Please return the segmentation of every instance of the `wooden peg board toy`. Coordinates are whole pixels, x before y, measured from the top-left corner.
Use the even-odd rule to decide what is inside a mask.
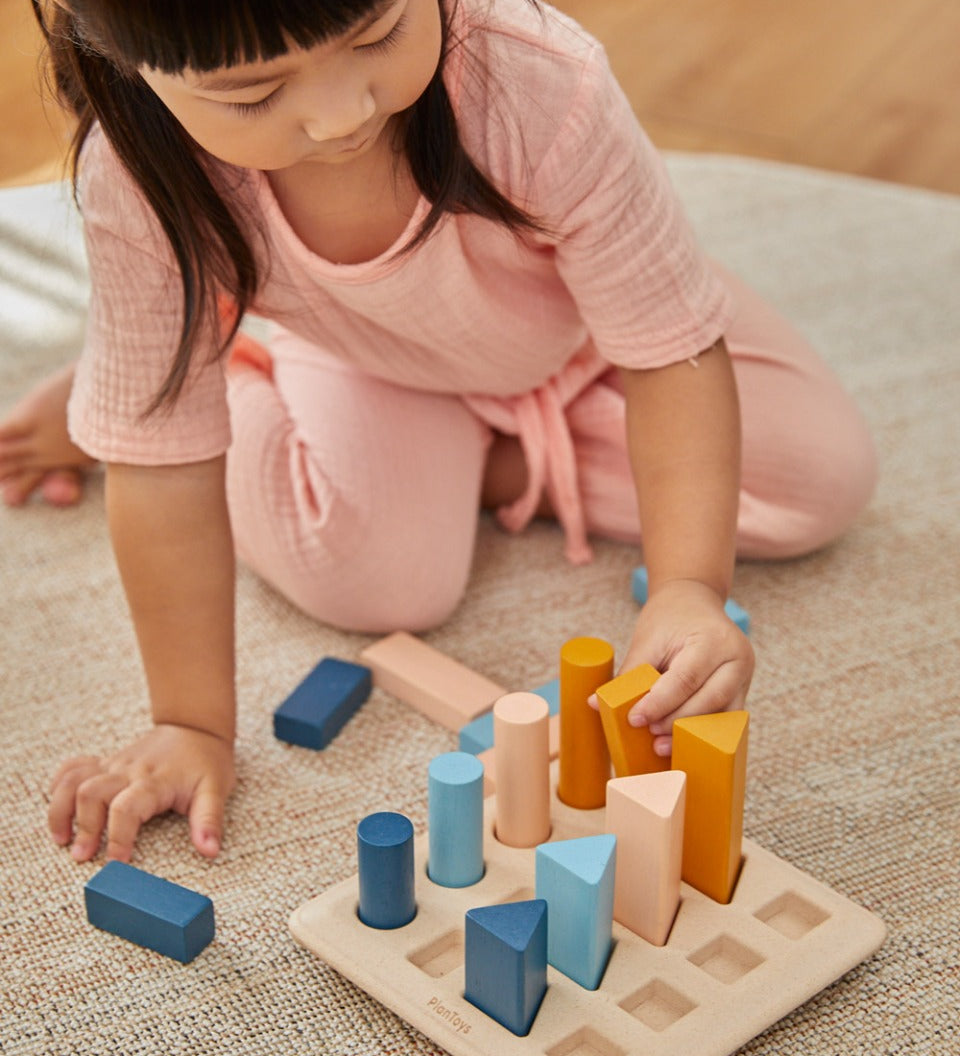
[[[748,840],[743,841],[743,867],[731,903],[721,906],[684,883],[679,910],[665,947],[655,947],[614,922],[614,948],[599,988],[590,992],[549,966],[547,992],[528,1036],[517,1037],[464,999],[464,916],[469,908],[534,898],[535,849],[502,846],[494,837],[495,796],[485,800],[484,837],[485,875],[475,886],[454,889],[437,886],[427,878],[428,834],[415,841],[417,914],[408,926],[388,931],[368,928],[357,919],[358,878],[344,880],[294,911],[290,924],[295,939],[455,1056],[690,1056],[727,1056],[876,951],[886,935],[885,925],[876,916]],[[551,839],[567,839],[603,832],[605,810],[580,811],[561,804],[551,793]],[[551,769],[551,789],[556,789],[557,763]]]

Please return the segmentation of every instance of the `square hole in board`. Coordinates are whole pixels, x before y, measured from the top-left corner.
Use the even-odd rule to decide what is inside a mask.
[[[794,892],[788,891],[778,897],[755,913],[755,917],[788,938],[796,940],[801,938],[814,928],[828,919],[831,914]]]
[[[601,1035],[591,1028],[586,1027],[579,1030],[556,1045],[547,1050],[547,1056],[628,1056],[627,1051],[620,1046]]]
[[[726,934],[719,936],[703,947],[688,956],[689,961],[721,982],[729,984],[734,983],[763,962],[763,957]]]
[[[650,1028],[659,1032],[665,1030],[694,1009],[696,1005],[681,993],[660,980],[653,980],[620,1003],[620,1007]]]
[[[457,968],[464,963],[464,938],[462,930],[455,930],[447,933],[436,940],[408,955],[408,960],[432,978],[440,978]]]

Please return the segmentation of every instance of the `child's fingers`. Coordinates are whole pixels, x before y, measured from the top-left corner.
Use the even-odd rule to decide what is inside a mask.
[[[198,789],[193,798],[189,813],[189,823],[192,842],[198,851],[206,857],[213,858],[219,853],[222,841],[224,819],[225,799],[224,795],[209,784],[204,783]]]
[[[77,861],[86,861],[95,856],[99,848],[111,803],[127,783],[127,777],[119,773],[100,773],[88,778],[79,785],[76,792],[74,824],[75,832],[70,855]]]
[[[650,726],[676,711],[695,694],[700,690],[710,676],[715,666],[715,659],[706,647],[695,645],[688,645],[671,660],[669,667],[631,710],[628,718],[631,724],[637,726]]]
[[[48,828],[55,842],[61,845],[66,845],[71,841],[77,788],[85,781],[100,771],[101,765],[99,758],[91,756],[71,758],[60,765],[50,784],[50,802],[48,808]]]
[[[653,746],[654,754],[660,757],[666,758],[671,756],[672,752],[672,735],[654,737],[653,742]]]
[[[131,859],[136,838],[142,826],[153,817],[171,808],[173,797],[172,793],[164,791],[163,787],[155,781],[141,780],[127,786],[117,794],[110,805],[107,829],[106,858],[127,862]]]
[[[29,444],[26,439],[29,435],[31,428],[29,423],[16,417],[12,417],[0,424],[0,451],[21,450],[29,450]]]
[[[677,719],[689,716],[707,714],[742,708],[745,704],[747,687],[744,682],[742,672],[737,664],[731,662],[722,665],[707,679],[705,683],[671,714],[650,724],[650,732],[656,737],[670,734],[673,722]]]
[[[23,471],[7,477],[2,483],[2,493],[4,504],[13,507],[22,506],[42,481],[44,473],[37,471]]]

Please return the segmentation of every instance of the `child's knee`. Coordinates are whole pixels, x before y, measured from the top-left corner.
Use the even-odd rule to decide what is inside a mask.
[[[878,478],[877,452],[872,437],[863,420],[858,415],[850,419],[841,436],[835,432],[822,445],[810,445],[795,453],[795,459],[784,473],[779,485],[764,496],[762,488],[752,489],[747,481],[741,504],[741,534],[739,551],[742,556],[766,559],[799,557],[817,550],[833,542],[850,529],[872,498]]]
[[[395,568],[372,567],[360,557],[354,563],[354,569],[340,569],[331,577],[328,569],[316,569],[313,574],[301,575],[286,593],[298,607],[319,621],[346,631],[375,634],[404,630],[412,632],[426,631],[445,623],[461,601],[466,587],[467,574],[446,570],[438,574],[399,557]]]

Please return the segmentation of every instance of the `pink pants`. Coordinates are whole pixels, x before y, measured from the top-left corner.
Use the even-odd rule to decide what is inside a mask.
[[[425,629],[443,621],[460,601],[471,568],[480,491],[492,428],[459,397],[410,390],[316,360],[298,338],[284,334],[272,375],[244,368],[230,373],[230,400],[234,440],[228,458],[228,495],[238,556],[297,605],[322,622],[366,633]],[[739,389],[743,428],[742,486],[737,547],[742,558],[784,558],[815,550],[841,534],[869,501],[877,470],[872,442],[857,408],[810,346],[757,295],[728,275],[739,309],[727,337]],[[638,543],[641,537],[634,486],[626,453],[622,400],[613,370],[590,385],[565,408],[586,528],[593,534]]]

